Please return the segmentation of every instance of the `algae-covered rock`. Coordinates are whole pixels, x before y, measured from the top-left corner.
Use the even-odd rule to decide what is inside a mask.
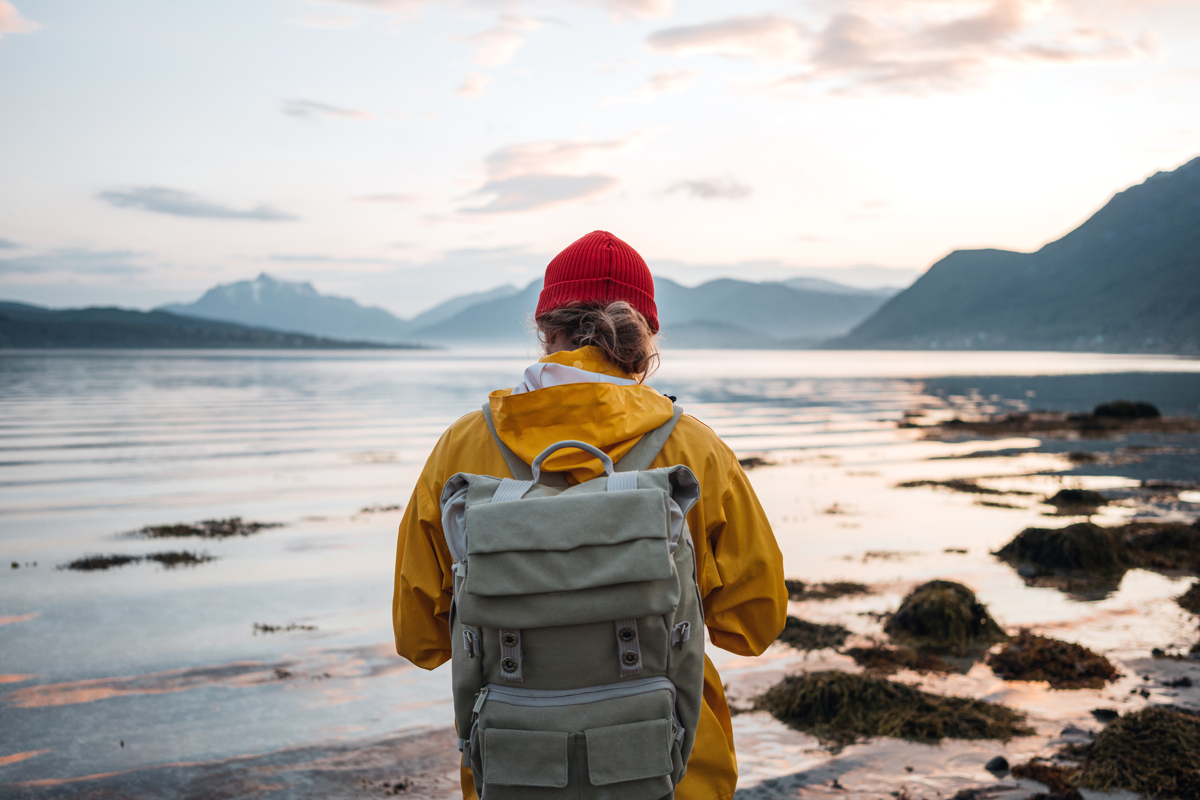
[[[1047,681],[1053,689],[1098,689],[1119,676],[1118,671],[1108,659],[1080,645],[1033,634],[1029,630],[1023,629],[1004,649],[988,656],[987,663],[997,675],[1005,680]]]
[[[1079,785],[1085,788],[1107,791],[1122,789],[1165,800],[1180,800],[1200,797],[1200,717],[1171,707],[1152,706],[1117,718],[1099,734],[1081,770]]]
[[[1108,403],[1098,404],[1093,411],[1093,416],[1124,419],[1156,419],[1162,416],[1157,407],[1150,403],[1143,401],[1116,400]]]
[[[1061,512],[1076,511],[1089,512],[1107,504],[1108,500],[1105,496],[1096,491],[1076,488],[1068,488],[1059,491],[1044,502],[1055,507]]]
[[[918,648],[943,652],[960,653],[1006,640],[1007,636],[969,588],[955,582],[934,580],[917,587],[905,597],[899,609],[886,623],[885,632],[894,639]]]
[[[850,743],[862,737],[886,736],[934,744],[944,738],[1008,740],[1016,736],[1031,735],[1034,731],[1024,724],[1024,714],[1010,708],[974,699],[933,695],[908,685],[869,675],[824,671],[786,678],[758,699],[756,706],[795,728],[814,734],[824,742],[840,745]]]
[[[1119,528],[1129,558],[1135,565],[1153,569],[1200,573],[1200,527],[1176,523],[1135,522]]]
[[[799,650],[813,650],[840,647],[851,632],[842,626],[815,623],[789,616],[785,619],[785,626],[777,639]]]
[[[1194,614],[1200,614],[1200,582],[1194,582],[1186,592],[1177,599],[1177,603],[1186,610]]]
[[[993,555],[1016,567],[1025,566],[1032,567],[1036,574],[1044,575],[1067,572],[1120,574],[1129,566],[1120,538],[1116,531],[1087,522],[1081,522],[1059,529],[1027,528]]]

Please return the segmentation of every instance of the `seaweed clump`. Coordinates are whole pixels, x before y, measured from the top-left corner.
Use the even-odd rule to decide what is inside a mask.
[[[790,601],[803,601],[812,600],[819,601],[836,599],[845,596],[871,593],[870,587],[864,584],[850,581],[839,581],[819,583],[806,583],[799,580],[788,579],[784,581]]]
[[[1072,488],[1068,488],[1059,491],[1044,502],[1053,506],[1061,513],[1081,512],[1089,515],[1101,506],[1108,504],[1108,499],[1101,493],[1091,490]]]
[[[851,631],[840,625],[829,625],[810,622],[791,616],[787,616],[783,630],[777,639],[799,650],[816,650],[842,646]]]
[[[853,647],[845,651],[857,664],[869,672],[890,675],[902,669],[906,669],[920,673],[949,673],[954,671],[952,666],[936,655],[918,651],[908,647],[889,647],[879,644],[868,647]]]
[[[1024,714],[1011,708],[974,699],[933,695],[908,685],[873,676],[832,671],[824,671],[785,678],[757,699],[756,706],[795,728],[811,733],[827,744],[845,745],[864,737],[885,736],[935,744],[945,738],[962,739],[996,739],[1007,741],[1016,736],[1031,735],[1034,731],[1024,724]]]
[[[924,479],[904,482],[897,484],[897,488],[919,488],[923,487],[944,488],[963,493],[987,495],[1030,495],[1034,493],[1023,490],[1001,490],[979,485],[974,479],[951,479],[943,481]]]
[[[245,521],[240,516],[224,519],[207,520],[192,524],[179,523],[168,525],[146,526],[135,533],[148,538],[183,538],[192,537],[214,539],[223,539],[238,536],[248,536],[265,529],[282,527],[282,523],[267,523],[252,521]]]
[[[1118,718],[1099,734],[1087,756],[1080,774],[1079,785],[1088,788],[1107,791],[1117,788],[1165,799],[1200,798],[1200,717],[1172,707],[1151,706]]]
[[[1177,603],[1185,610],[1195,614],[1200,614],[1200,582],[1194,582],[1184,594],[1177,598]]]
[[[108,555],[90,554],[63,565],[58,568],[76,571],[100,571],[140,562],[143,557],[120,554]]]
[[[187,551],[166,551],[143,556],[122,554],[108,555],[88,555],[63,565],[58,568],[79,571],[99,571],[147,561],[153,561],[169,569],[182,566],[192,566],[216,560],[215,556]]]
[[[1008,639],[1007,635],[991,617],[984,604],[980,603],[970,589],[955,582],[935,580],[919,586],[911,591],[885,625],[885,632],[894,639],[921,649],[958,654],[962,654]]]
[[[987,656],[987,663],[999,677],[1005,680],[1020,681],[1048,681],[1052,689],[1098,689],[1119,676],[1118,671],[1108,659],[1080,645],[1034,634],[1023,628],[1016,638],[1003,649]]]
[[[1161,417],[1161,413],[1157,407],[1150,403],[1143,401],[1116,400],[1108,403],[1103,403],[1096,406],[1093,411],[1093,417],[1125,419],[1156,419]]]
[[[1034,759],[1012,767],[1012,776],[1036,781],[1047,786],[1050,792],[1032,794],[1027,800],[1084,800],[1075,785],[1078,779],[1079,769],[1049,762],[1041,759]]]

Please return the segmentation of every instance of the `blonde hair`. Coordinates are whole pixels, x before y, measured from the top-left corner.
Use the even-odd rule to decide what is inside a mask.
[[[587,346],[596,346],[613,365],[642,382],[658,367],[659,359],[654,333],[642,314],[625,301],[618,301],[606,304],[571,304],[544,313],[536,318],[539,341],[544,349],[551,340],[561,338],[572,350]]]

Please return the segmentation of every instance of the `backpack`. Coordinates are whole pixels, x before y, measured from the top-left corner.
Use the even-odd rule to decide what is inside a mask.
[[[603,451],[580,441],[556,442],[527,465],[498,438],[488,405],[483,406],[486,422],[515,479],[458,473],[448,480],[441,495],[444,535],[454,561],[451,615],[453,696],[460,749],[482,800],[577,798],[581,800],[666,800],[684,775],[701,711],[704,667],[703,614],[686,515],[699,497],[698,480],[685,465],[647,471],[682,414],[677,405],[672,420],[646,435],[615,465]],[[541,473],[541,464],[552,452],[574,447],[600,458],[606,475],[569,488],[562,473]]]

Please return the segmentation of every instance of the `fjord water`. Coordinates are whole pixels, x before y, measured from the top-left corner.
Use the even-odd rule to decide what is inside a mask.
[[[396,525],[429,450],[452,420],[479,407],[491,389],[513,385],[532,358],[528,352],[483,350],[422,352],[6,352],[0,363],[0,786],[51,782],[160,764],[220,759],[310,742],[355,738],[450,722],[449,670],[420,671],[393,654],[390,615]],[[999,514],[1000,523],[950,531],[933,520],[930,532],[897,539],[894,530],[917,509],[912,495],[888,490],[894,477],[929,477],[936,467],[924,463],[949,451],[895,425],[907,409],[924,408],[932,414],[1026,408],[1087,408],[1102,400],[1158,398],[1165,414],[1200,412],[1200,361],[1175,358],[1039,353],[668,351],[651,383],[715,429],[738,454],[812,466],[799,486],[794,474],[768,468],[750,473],[780,539],[788,575],[901,581],[948,574],[975,576],[975,588],[1014,624],[1042,617],[1016,599],[1024,589],[985,554],[1037,514],[962,507],[947,512],[946,526],[968,514]],[[146,526],[232,517],[283,524],[251,536],[217,540],[141,538],[130,533]],[[216,557],[211,563],[168,569],[148,561],[105,571],[77,572],[58,568],[86,554],[147,554],[186,549]],[[951,563],[940,554],[898,563],[884,559],[845,565],[870,551],[939,550],[947,536],[972,553]],[[845,516],[809,508],[836,485]],[[1184,623],[1171,616],[1146,630],[1168,637]],[[1042,600],[1067,622],[1082,614]],[[1163,597],[1169,586],[1130,589]],[[1028,461],[1016,472],[1048,468]]]

